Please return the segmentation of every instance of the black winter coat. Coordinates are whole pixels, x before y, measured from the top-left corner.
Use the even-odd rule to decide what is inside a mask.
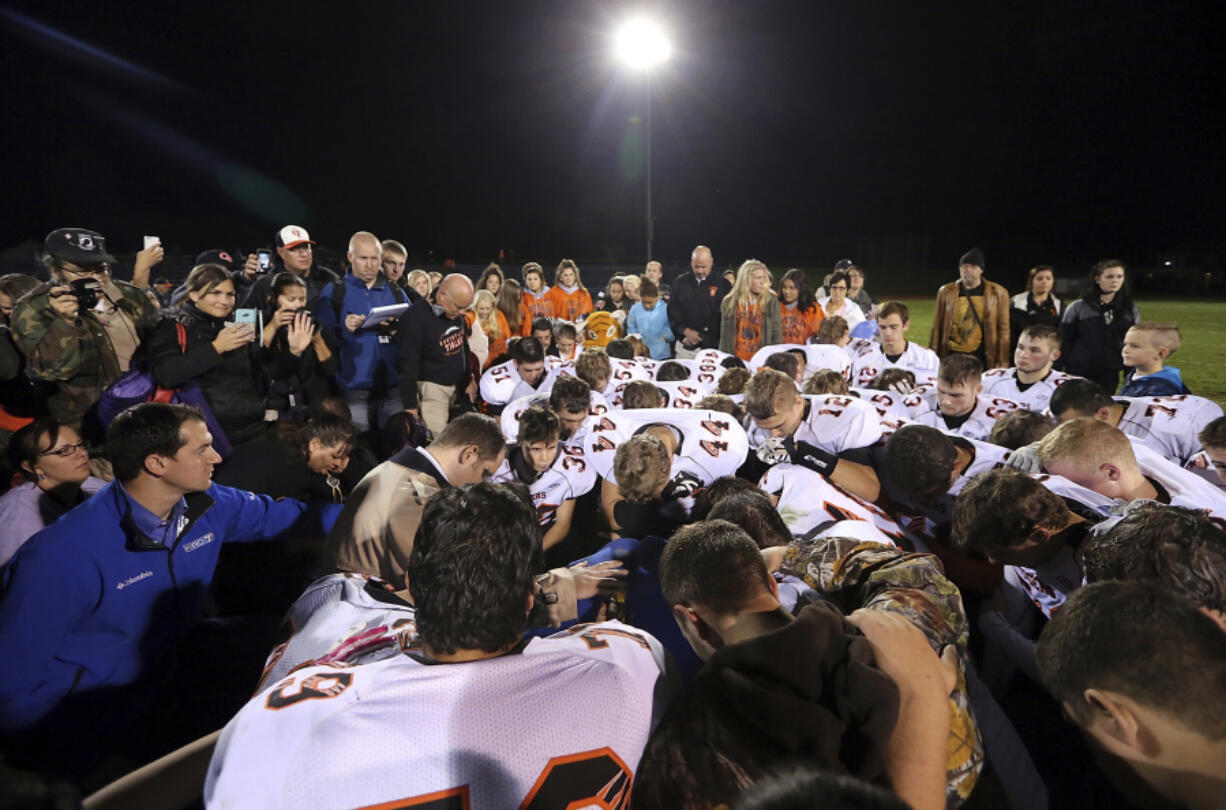
[[[174,389],[193,379],[197,382],[216,419],[233,446],[264,433],[265,376],[259,362],[256,348],[258,339],[244,347],[219,355],[211,343],[228,321],[203,314],[191,301],[185,301],[175,319],[167,318],[157,324],[149,341],[148,354],[151,372],[159,385]],[[186,328],[186,352],[180,352],[176,320]]]

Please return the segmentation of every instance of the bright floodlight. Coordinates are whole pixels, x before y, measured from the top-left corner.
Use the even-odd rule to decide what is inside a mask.
[[[617,33],[615,41],[616,52],[619,59],[633,68],[644,69],[652,67],[668,59],[671,52],[671,47],[661,27],[650,20],[637,19],[624,24]]]

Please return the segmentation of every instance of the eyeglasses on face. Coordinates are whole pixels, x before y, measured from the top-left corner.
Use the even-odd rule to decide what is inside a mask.
[[[78,451],[84,448],[84,442],[78,442],[78,443],[66,445],[45,451],[39,453],[39,456],[49,456],[53,455],[62,458],[67,458],[73,455]]]

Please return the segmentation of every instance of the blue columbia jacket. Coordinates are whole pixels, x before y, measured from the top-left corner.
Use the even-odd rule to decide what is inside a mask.
[[[370,389],[376,387],[394,387],[399,381],[398,362],[399,353],[396,339],[392,334],[398,319],[373,327],[360,327],[352,333],[343,325],[347,315],[354,314],[367,315],[376,307],[408,303],[408,299],[380,274],[370,289],[350,271],[343,277],[344,291],[338,316],[333,284],[328,284],[321,292],[315,314],[320,324],[329,330],[339,346],[339,368],[336,379],[344,389]]]
[[[302,502],[271,498],[215,484],[206,491],[190,494],[172,546],[150,539],[135,526],[127,496],[114,481],[25,543],[3,571],[3,593],[0,597],[0,657],[5,677],[0,678],[0,731],[11,732],[37,727],[56,708],[61,722],[116,730],[138,714],[143,686],[169,671],[180,636],[197,618],[214,573],[222,543],[272,539],[292,526],[307,508]]]

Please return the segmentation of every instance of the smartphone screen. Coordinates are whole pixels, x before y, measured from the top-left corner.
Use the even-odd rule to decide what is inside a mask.
[[[257,256],[259,271],[262,273],[266,273],[271,269],[272,263],[272,251],[262,249],[257,251]]]
[[[156,236],[145,235],[143,238],[143,248],[147,249],[155,245],[160,244],[160,238]]]

